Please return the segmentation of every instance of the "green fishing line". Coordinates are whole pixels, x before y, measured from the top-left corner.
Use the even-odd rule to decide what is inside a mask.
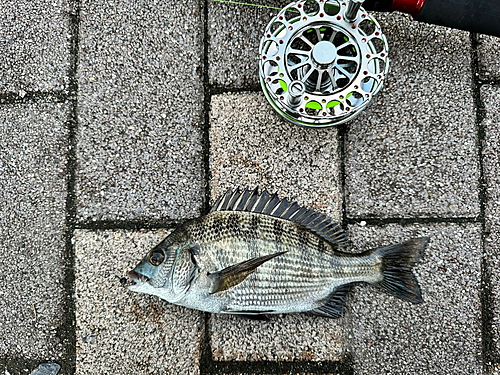
[[[243,5],[258,7],[262,8],[275,9],[280,10],[283,8],[268,6],[255,4],[249,3],[240,2],[228,0],[214,0],[214,1],[232,4]]]

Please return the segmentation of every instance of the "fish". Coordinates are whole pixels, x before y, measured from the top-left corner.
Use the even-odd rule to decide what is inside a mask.
[[[417,304],[423,302],[421,290],[412,268],[422,257],[429,242],[429,237],[414,238],[398,244],[369,250],[356,254],[345,251],[350,246],[346,231],[337,223],[326,215],[279,198],[277,194],[247,188],[243,190],[229,190],[216,201],[208,214],[183,223],[148,253],[128,275],[133,283],[128,287],[131,291],[154,295],[173,304],[212,313],[240,315],[249,318],[274,314],[302,313],[335,319],[342,317],[347,294],[355,283],[371,284],[403,300]]]

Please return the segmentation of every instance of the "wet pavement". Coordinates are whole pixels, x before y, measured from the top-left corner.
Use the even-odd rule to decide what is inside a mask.
[[[307,129],[288,124],[271,109],[258,85],[258,41],[276,9],[198,0],[168,3],[151,0],[129,2],[81,0],[28,2],[11,0],[0,11],[0,287],[0,374],[28,374],[50,361],[62,366],[58,374],[428,374],[495,374],[500,372],[500,273],[500,211],[500,111],[500,39],[419,23],[402,14],[374,14],[388,38],[391,65],[384,86],[360,117],[333,129]],[[162,240],[176,225],[206,212],[217,196],[232,186],[264,188],[331,216],[348,230],[354,253],[419,236],[432,237],[424,258],[415,268],[425,303],[411,305],[363,284],[349,294],[344,317],[338,320],[296,314],[272,317],[264,322],[212,315],[172,305],[152,296],[134,294],[126,289],[126,273],[155,244]],[[285,2],[258,1],[260,6],[285,6]]]

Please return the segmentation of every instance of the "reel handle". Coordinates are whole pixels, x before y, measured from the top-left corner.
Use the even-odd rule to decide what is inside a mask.
[[[431,24],[440,25],[467,31],[491,35],[500,37],[500,1],[496,0],[365,0],[363,6],[366,10],[377,11],[399,11],[411,14],[415,20]]]

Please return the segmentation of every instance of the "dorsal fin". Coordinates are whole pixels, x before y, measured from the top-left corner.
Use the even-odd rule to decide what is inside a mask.
[[[219,211],[241,211],[252,212],[279,218],[300,224],[315,233],[326,241],[338,248],[347,247],[348,241],[346,233],[340,225],[327,216],[312,209],[303,208],[296,203],[290,203],[286,198],[281,200],[277,196],[277,194],[270,195],[265,188],[259,195],[258,188],[251,190],[247,188],[241,193],[239,189],[233,190],[228,190],[224,195],[220,197],[212,207],[210,212]]]

